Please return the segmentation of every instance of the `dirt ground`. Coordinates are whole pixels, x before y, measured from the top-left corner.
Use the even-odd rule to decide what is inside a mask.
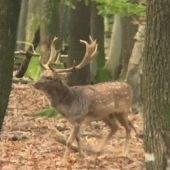
[[[103,154],[99,155],[92,153],[85,152],[85,158],[79,158],[78,152],[71,151],[71,152],[68,158],[68,165],[64,166],[61,165],[61,160],[65,150],[65,146],[58,142],[57,141],[53,129],[57,129],[67,137],[70,133],[71,127],[65,119],[56,120],[56,118],[38,117],[31,117],[32,113],[39,111],[49,106],[49,102],[44,94],[34,89],[30,85],[14,84],[13,85],[7,112],[4,123],[0,144],[0,169],[5,170],[58,170],[62,169],[75,170],[126,170],[145,170],[144,153],[142,140],[135,137],[135,132],[132,130],[130,153],[128,157],[122,157],[121,154],[123,150],[125,139],[125,131],[123,127],[119,126],[119,129],[107,146]],[[101,122],[95,122],[90,125],[92,126],[83,125],[81,129],[81,140],[83,145],[85,144],[94,150],[97,149],[100,142],[109,132],[109,130],[105,124]],[[142,132],[143,126],[141,114],[129,116],[130,120],[132,121],[138,132]]]

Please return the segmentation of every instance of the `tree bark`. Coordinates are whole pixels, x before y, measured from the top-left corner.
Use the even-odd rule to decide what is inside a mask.
[[[28,9],[27,20],[26,35],[26,41],[28,42],[32,42],[32,41],[34,37],[34,35],[37,29],[40,25],[41,19],[41,2],[43,1],[37,0],[29,0],[28,3]]]
[[[85,45],[81,43],[80,44],[80,39],[82,39],[86,41],[89,41],[90,29],[90,5],[86,6],[84,1],[80,1],[72,0],[72,3],[75,4],[76,8],[77,9],[70,9],[70,14],[69,33],[70,37],[69,48],[69,59],[68,57],[69,66],[72,66],[73,64],[73,60],[77,61],[76,62],[76,65],[80,63],[82,60],[85,54]],[[74,70],[68,77],[68,85],[72,86],[73,85],[82,85],[89,84],[90,82],[90,68],[88,64],[87,66],[86,66],[80,70]]]
[[[137,25],[132,24],[131,21],[132,23],[132,18],[130,17],[123,17],[121,21],[122,27],[122,42],[121,57],[120,55],[122,67],[122,71],[120,77],[121,75],[121,79],[124,79],[127,71],[128,64],[132,51],[134,44],[134,37],[137,31]]]
[[[104,42],[104,18],[100,15],[98,15],[97,4],[98,3],[92,2],[91,5],[91,36],[95,39],[97,40],[98,48],[98,52],[96,57],[94,57],[90,66],[91,74],[91,82],[94,83],[98,82],[107,81],[107,75],[103,73],[105,72],[106,73],[104,69],[103,68],[105,64],[105,59]]]
[[[60,31],[60,35],[59,33],[60,40],[62,45],[64,45],[64,43],[68,43],[68,36],[69,28],[68,30],[69,24],[69,13],[70,7],[61,2],[60,1],[59,10],[59,15],[60,19],[59,21],[60,29],[59,27]]]
[[[117,69],[119,67],[120,63],[120,58],[122,43],[122,34],[121,17],[117,14],[115,14],[113,27],[112,29],[112,33],[110,45],[108,57],[107,57],[108,59],[105,65],[105,67],[109,72],[110,70],[111,76],[112,74],[112,79],[115,80],[118,78]]]
[[[59,1],[52,0],[54,1],[49,0],[45,0],[41,2],[41,17],[40,30],[41,48],[41,54],[42,60],[45,64],[48,60],[50,55],[50,46],[54,37],[57,36],[58,38],[59,34],[59,8],[58,10],[59,5]],[[59,39],[55,42],[56,46],[60,49],[61,48],[61,44],[59,43],[60,39],[60,36]]]
[[[17,27],[19,17],[19,13],[21,4],[21,0],[17,0],[13,1],[9,0],[0,0],[0,49],[0,130],[1,130],[8,103],[10,91],[11,90],[12,76],[14,60],[14,54],[16,37]]]
[[[135,36],[134,39],[135,39],[135,43],[132,52],[129,62],[127,71],[125,79],[125,81],[131,85],[133,90],[134,95],[133,99],[133,103],[139,104],[141,101],[141,79],[142,73],[143,59],[142,61],[143,50],[145,30],[145,23],[141,24],[139,24],[138,31]]]
[[[25,43],[26,39],[26,28],[27,22],[28,6],[28,0],[22,0],[20,15],[19,20],[17,34],[17,41],[24,41]],[[16,50],[25,50],[25,44],[21,43],[18,43],[17,46]]]
[[[145,45],[143,67],[143,88],[142,86],[143,93],[142,97],[144,106],[144,147],[146,155],[146,170],[170,170],[170,73],[170,50],[169,46],[170,42],[170,24],[169,20],[170,16],[170,2],[162,0],[148,0],[147,3],[147,15],[146,32]]]

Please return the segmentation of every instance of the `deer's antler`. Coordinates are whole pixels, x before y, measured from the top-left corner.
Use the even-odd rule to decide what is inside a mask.
[[[65,69],[54,69],[49,66],[51,65],[60,63],[58,62],[58,58],[56,62],[54,60],[56,53],[56,51],[54,47],[54,41],[58,38],[54,38],[52,43],[51,46],[51,53],[49,61],[45,64],[42,64],[40,61],[40,65],[45,69],[50,69],[58,73],[67,72],[69,72],[73,70],[74,69],[79,69],[83,68],[83,67],[91,62],[93,57],[96,55],[97,51],[97,47],[96,40],[93,40],[89,35],[90,41],[91,39],[91,44],[90,44],[83,40],[80,40],[80,42],[85,44],[86,46],[86,51],[84,56],[83,59],[80,64],[76,66],[75,64],[75,60],[73,63],[73,66],[69,68]]]
[[[42,68],[46,70],[47,69],[51,69],[50,65],[59,64],[60,64],[59,59],[59,54],[58,56],[56,61],[55,62],[55,57],[57,53],[57,52],[54,46],[54,42],[58,39],[58,37],[54,37],[54,38],[51,44],[51,50],[50,57],[47,63],[45,64],[44,65],[41,61],[41,57],[39,58],[39,62]]]
[[[82,61],[79,65],[76,66],[76,69],[80,69],[83,68],[83,67],[91,62],[93,57],[96,55],[97,51],[97,47],[96,40],[93,41],[93,40],[90,35],[89,37],[91,41],[91,44],[90,44],[83,40],[80,40],[80,42],[85,44],[86,46],[86,52],[84,57]]]

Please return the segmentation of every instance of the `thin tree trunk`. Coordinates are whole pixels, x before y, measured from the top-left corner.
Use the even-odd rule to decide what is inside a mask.
[[[119,67],[120,63],[120,57],[122,44],[121,37],[122,39],[122,34],[121,17],[117,14],[115,14],[114,20],[114,24],[113,26],[111,39],[109,52],[108,57],[108,59],[105,65],[105,68],[110,71],[111,74],[113,79],[116,80],[118,78],[118,74],[117,69]]]
[[[28,11],[27,20],[26,35],[26,41],[28,42],[32,42],[32,41],[34,37],[34,35],[37,29],[40,25],[41,17],[41,4],[42,0],[41,1],[39,0],[29,0],[28,3]]]
[[[134,42],[134,37],[137,31],[137,25],[132,24],[131,21],[132,23],[132,18],[130,17],[123,17],[121,21],[122,27],[122,44],[121,55],[120,59],[121,57],[122,70],[121,74],[121,78],[124,79],[127,71],[128,64],[132,51],[134,44],[135,40]]]
[[[0,49],[0,131],[2,128],[3,122],[5,115],[8,103],[10,91],[11,91],[12,75],[13,70],[14,58],[14,54],[16,38],[17,28],[19,16],[19,13],[21,5],[21,0],[17,0],[13,1],[9,0],[0,0]]]
[[[22,2],[20,14],[18,27],[17,34],[17,41],[24,41],[25,43],[26,39],[26,28],[27,22],[28,6],[28,0],[22,0]],[[19,43],[18,45],[17,43],[17,48],[15,49],[20,50],[25,50],[25,44]]]
[[[59,35],[62,46],[63,44],[64,43],[68,43],[68,36],[69,28],[68,30],[69,24],[69,13],[70,7],[66,5],[61,2],[59,6],[59,12],[60,20],[59,22],[60,26],[59,30],[60,28],[60,33]]]
[[[91,65],[91,77],[93,82],[95,82],[95,78],[98,69],[103,69],[103,68],[105,64],[105,60],[104,45],[104,18],[100,15],[98,15],[97,4],[98,3],[92,2],[91,5],[91,36],[94,37],[92,38],[97,40],[98,47],[98,51],[97,56],[93,58]]]
[[[170,15],[170,2],[161,0],[148,0],[147,3],[147,10],[146,35],[145,42],[143,76],[143,92],[144,116],[144,147],[146,155],[146,170],[170,170],[170,73],[170,47],[169,49],[170,41],[170,21],[169,23]]]
[[[59,1],[53,0],[54,1],[48,0],[43,0],[41,3],[41,18],[40,31],[41,47],[41,51],[42,61],[46,63],[49,58],[50,54],[50,46],[53,39],[56,35],[58,38],[59,34],[59,8],[58,10],[59,5]],[[60,41],[59,38],[56,42],[56,46],[60,49],[61,48],[61,44],[58,42]]]
[[[86,6],[84,1],[80,1],[72,0],[72,3],[76,5],[76,9],[70,9],[70,17],[69,32],[70,36],[69,51],[69,65],[70,67],[73,63],[73,60],[77,61],[76,62],[76,64],[79,64],[82,60],[85,54],[85,45],[81,43],[80,44],[80,39],[82,39],[88,41],[89,41],[90,29],[90,5]],[[74,70],[68,77],[68,83],[70,86],[75,85],[82,85],[89,84],[90,82],[90,68],[88,64],[87,66],[86,66],[80,70]]]
[[[128,65],[127,73],[126,74],[125,81],[129,83],[132,87],[134,95],[133,100],[136,104],[141,102],[141,80],[142,70],[143,62],[142,58],[143,52],[144,39],[145,31],[145,23],[141,24],[139,24],[138,31],[135,36],[134,39],[136,40],[134,45],[130,59]]]

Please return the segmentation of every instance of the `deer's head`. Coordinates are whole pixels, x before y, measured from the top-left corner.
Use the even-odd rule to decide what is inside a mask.
[[[52,87],[60,86],[62,83],[61,79],[61,75],[57,74],[55,71],[51,70],[45,70],[45,72],[44,70],[40,76],[40,79],[33,85],[36,89],[43,90],[43,91],[49,88],[54,88]]]
[[[40,78],[34,85],[35,88],[43,91],[50,88],[54,88],[58,86],[61,86],[62,84],[61,78],[65,75],[62,74],[69,72],[70,72],[74,69],[80,69],[91,62],[92,58],[96,55],[97,51],[97,47],[96,40],[94,42],[90,36],[91,44],[89,44],[85,41],[84,40],[80,40],[80,42],[85,44],[86,46],[86,52],[82,61],[79,65],[76,66],[74,60],[73,66],[69,68],[63,69],[56,69],[52,68],[52,65],[60,63],[59,59],[59,55],[56,61],[55,60],[56,51],[54,47],[54,41],[58,39],[55,37],[51,45],[51,52],[50,57],[47,63],[45,64],[44,65],[41,61],[41,56],[40,59],[40,63],[41,67],[45,70],[41,75]]]

